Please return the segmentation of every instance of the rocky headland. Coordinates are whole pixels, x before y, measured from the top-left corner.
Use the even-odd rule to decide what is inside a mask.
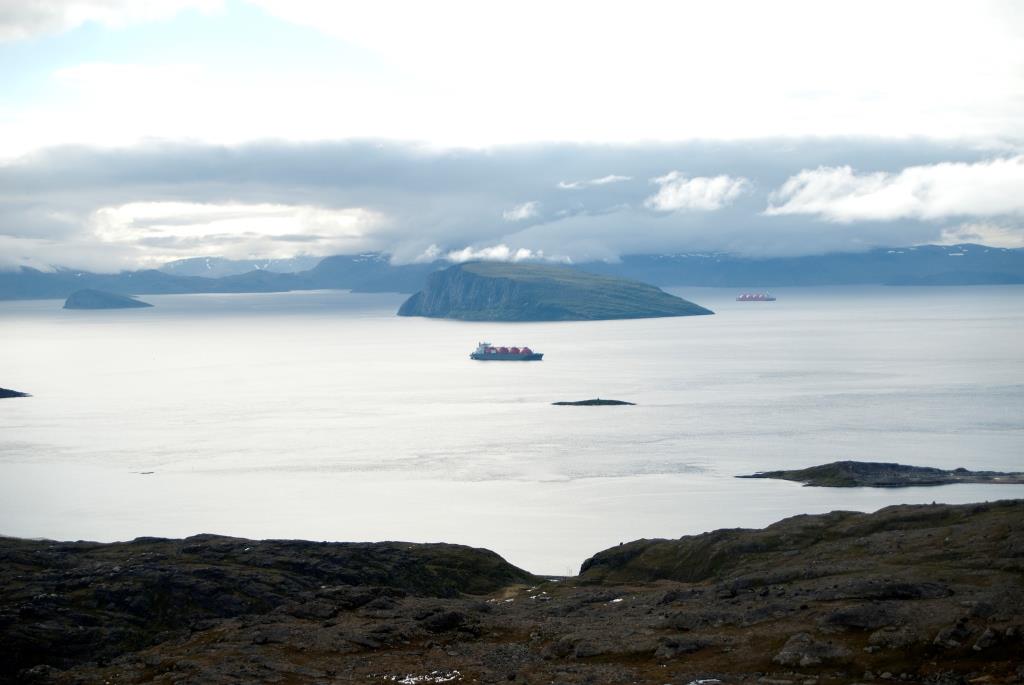
[[[488,551],[452,545],[316,543],[199,536],[182,540],[142,539],[113,545],[0,539],[0,676],[6,683],[437,683],[691,683],[695,681],[787,685],[863,682],[944,683],[1011,683],[1024,678],[1024,499],[966,506],[896,506],[871,514],[845,512],[789,518],[761,530],[724,530],[673,540],[637,540],[595,554],[574,578],[536,578]]]
[[[564,266],[530,263],[473,262],[453,266],[430,275],[424,288],[405,301],[398,311],[399,316],[419,316],[480,321],[555,321],[648,318],[713,314],[710,310],[646,284],[613,276],[595,274]]]
[[[22,392],[10,389],[4,388],[0,388],[0,398],[29,397],[29,393]]]
[[[556,406],[635,406],[635,403],[619,400],[595,398],[586,400],[574,401],[560,401],[551,403]]]
[[[829,487],[882,487],[886,488],[920,486],[933,486],[962,483],[1024,484],[1024,472],[971,471],[963,468],[948,470],[931,467],[912,466],[893,463],[849,461],[841,461],[802,469],[759,472],[754,474],[737,476],[741,478],[764,478],[796,481],[808,486]]]
[[[153,305],[126,295],[92,289],[83,289],[74,292],[65,300],[64,309],[109,309],[132,308],[147,308]]]

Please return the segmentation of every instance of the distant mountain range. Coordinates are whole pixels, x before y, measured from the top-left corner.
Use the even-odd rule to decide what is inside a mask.
[[[874,249],[866,252],[754,259],[714,253],[624,256],[618,263],[594,262],[575,265],[582,270],[633,279],[662,287],[682,286],[765,287],[874,284],[925,285],[1024,284],[1024,250],[965,244],[950,246],[926,246]],[[240,261],[211,258],[175,261],[162,269],[103,274],[60,268],[48,272],[26,267],[0,273],[0,299],[24,299],[63,298],[80,289],[91,288],[129,295],[184,293],[274,292],[316,289],[347,289],[363,292],[416,292],[422,288],[429,274],[451,265],[444,261],[422,264],[391,265],[388,255],[373,253],[325,257],[310,268],[302,269],[308,259]],[[290,272],[277,271],[287,267],[301,270]]]
[[[210,278],[239,275],[253,271],[266,271],[276,273],[295,273],[312,269],[324,258],[311,256],[301,256],[286,259],[236,260],[218,257],[199,257],[173,261],[163,265],[159,270],[168,274],[180,276],[194,276]]]
[[[997,248],[973,244],[947,246],[930,245],[898,248],[880,248],[861,253],[838,253],[812,256],[753,259],[720,254],[633,255],[623,257],[620,263],[597,263],[584,265],[588,270],[633,278],[661,286],[716,286],[757,287],[875,284],[898,285],[967,285],[1024,283],[1024,249]]]

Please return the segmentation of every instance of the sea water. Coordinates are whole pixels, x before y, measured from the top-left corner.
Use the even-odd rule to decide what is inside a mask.
[[[257,538],[444,541],[491,548],[528,571],[573,574],[585,558],[606,547],[641,537],[677,537],[722,527],[762,526],[789,515],[843,509],[870,511],[895,503],[979,501],[1024,496],[1024,486],[964,485],[886,490],[809,488],[783,481],[735,479],[735,475],[851,459],[978,469],[1024,470],[1024,286],[911,288],[851,287],[776,289],[777,302],[735,302],[735,289],[684,288],[671,291],[717,311],[713,316],[598,322],[493,324],[395,317],[402,295],[330,291],[271,294],[146,296],[154,309],[66,312],[59,301],[0,302],[0,386],[31,392],[32,398],[0,400],[0,533],[28,537],[105,540],[211,532]],[[468,356],[479,341],[530,347],[545,354],[543,362],[473,362]],[[637,406],[563,407],[551,402],[595,397],[628,400]]]

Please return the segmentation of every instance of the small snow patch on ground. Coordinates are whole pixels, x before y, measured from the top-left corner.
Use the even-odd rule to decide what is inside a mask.
[[[429,674],[419,675],[408,674],[384,676],[384,680],[391,682],[395,682],[401,685],[418,685],[430,683],[444,683],[462,680],[461,673],[457,670],[433,670]]]

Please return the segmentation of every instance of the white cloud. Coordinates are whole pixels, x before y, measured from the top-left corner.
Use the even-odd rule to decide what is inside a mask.
[[[997,224],[981,222],[977,223],[967,223],[952,227],[943,230],[939,244],[953,245],[964,243],[974,243],[993,247],[1010,248],[1024,248],[1024,225],[1008,226]]]
[[[806,254],[937,242],[945,229],[948,241],[978,241],[968,233],[990,236],[979,241],[1011,244],[1024,219],[1019,215],[923,221],[835,223],[812,215],[764,216],[769,192],[800,170],[857,160],[866,168],[889,171],[893,177],[910,165],[935,165],[952,160],[985,161],[996,154],[931,142],[874,140],[809,140],[638,146],[572,145],[449,151],[376,141],[306,144],[270,142],[233,147],[160,143],[118,150],[79,148],[53,149],[0,166],[0,234],[16,238],[0,246],[0,253],[20,261],[97,268],[103,260],[128,269],[172,258],[221,254],[240,258],[383,251],[399,262],[441,259],[450,251],[507,244],[510,258],[519,247],[580,260],[631,254],[703,251],[735,252],[751,256]],[[751,190],[722,211],[654,212],[643,200],[662,188],[646,181],[678,166],[685,159],[689,175],[710,179],[721,173],[749,181]],[[558,179],[596,179],[610,170],[634,176],[633,182],[578,191],[558,189]],[[502,222],[501,211],[522,204],[525,199],[539,203],[538,217],[518,222]],[[670,185],[695,190],[695,180],[676,176]],[[687,192],[686,206],[708,195]],[[366,216],[353,208],[376,212]]]
[[[591,185],[603,185],[631,180],[632,177],[616,175],[609,175],[589,181]]]
[[[459,263],[470,261],[498,261],[515,262],[527,260],[545,259],[543,251],[535,251],[524,248],[514,250],[505,244],[492,246],[479,248],[467,247],[460,250],[449,251],[444,257],[448,261]]]
[[[237,257],[287,257],[299,252],[307,254],[330,254],[347,249],[358,248],[367,231],[385,222],[381,214],[362,208],[329,209],[305,205],[261,204],[210,204],[166,202],[136,202],[95,210],[90,219],[91,232],[101,243],[129,246],[145,251],[147,261],[156,263],[181,256],[211,255]]]
[[[588,180],[576,181],[560,181],[557,185],[558,188],[565,189],[580,189],[592,186],[598,186],[627,181],[632,180],[630,176],[615,175],[613,174],[602,177]]]
[[[411,259],[411,263],[429,263],[435,261],[440,258],[443,253],[442,249],[436,244],[430,244],[423,252]]]
[[[502,213],[502,218],[507,222],[514,222],[521,221],[535,217],[538,213],[539,205],[538,201],[530,201],[518,205]]]
[[[72,29],[87,22],[95,22],[111,27],[120,28],[130,24],[168,18],[185,8],[194,8],[207,12],[220,8],[224,0],[0,0],[0,41],[29,38],[39,34],[54,33]]]
[[[0,235],[0,272],[16,270],[23,266],[37,269],[43,271],[52,271],[53,267],[50,261],[40,255],[45,254],[48,241]]]
[[[692,210],[703,211],[714,211],[730,204],[745,191],[749,189],[751,184],[746,178],[723,175],[712,177],[700,177],[688,178],[678,171],[672,171],[665,175],[650,180],[661,187],[657,193],[645,199],[644,204],[648,208],[663,212]]]
[[[837,222],[913,219],[932,220],[955,216],[995,216],[1024,213],[1024,155],[972,163],[945,163],[908,167],[897,173],[881,172],[858,174],[849,166],[806,169],[791,177],[771,196],[765,215],[811,215]]]

